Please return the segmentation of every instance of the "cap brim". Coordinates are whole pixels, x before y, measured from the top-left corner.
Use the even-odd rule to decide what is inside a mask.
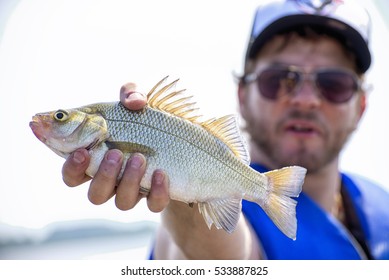
[[[322,30],[326,30],[326,33],[339,39],[348,48],[355,53],[357,66],[362,73],[366,72],[371,63],[371,55],[367,44],[363,37],[356,30],[350,26],[333,18],[329,18],[324,16],[311,15],[307,14],[303,15],[291,15],[280,18],[269,25],[256,37],[250,39],[247,58],[254,59],[258,52],[269,39],[275,35],[291,29],[294,27],[303,25],[312,26],[312,28],[318,27]]]

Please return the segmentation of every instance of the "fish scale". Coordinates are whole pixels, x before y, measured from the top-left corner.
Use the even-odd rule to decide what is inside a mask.
[[[231,160],[236,160],[231,153],[226,153],[226,147],[217,138],[213,137],[198,127],[193,128],[194,125],[182,119],[176,118],[172,118],[167,115],[157,111],[148,108],[146,112],[131,115],[125,114],[115,114],[112,112],[127,110],[120,107],[121,110],[112,110],[111,108],[122,105],[115,104],[113,105],[107,105],[110,109],[106,108],[99,108],[100,112],[108,111],[105,115],[109,131],[112,131],[111,135],[112,141],[128,141],[145,145],[156,151],[160,151],[161,156],[156,156],[155,160],[149,157],[149,163],[150,167],[167,166],[172,166],[166,171],[177,172],[173,168],[176,162],[179,164],[176,169],[180,167],[185,161],[189,161],[192,172],[188,173],[187,186],[191,189],[194,180],[204,177],[211,183],[212,178],[217,178],[216,182],[220,185],[233,181],[237,170],[236,166],[226,166]],[[214,176],[199,174],[204,173],[203,160],[214,162]],[[206,192],[203,192],[197,196],[183,198],[196,202],[204,198]],[[173,150],[175,152],[173,156],[165,155],[164,151],[169,152]],[[210,145],[209,142],[219,142],[221,145]],[[138,135],[139,131],[143,131],[143,136]],[[175,142],[174,149],[170,146]],[[237,191],[233,187],[231,191]],[[166,163],[166,159],[171,160]],[[175,197],[180,197],[180,195],[174,196]]]
[[[235,117],[231,116],[203,121],[196,115],[189,97],[181,91],[171,91],[177,80],[164,86],[165,78],[148,93],[148,105],[141,111],[130,111],[118,102],[93,104],[74,109],[54,111],[35,115],[30,125],[35,135],[50,148],[58,154],[66,158],[73,150],[88,147],[91,155],[91,163],[87,170],[88,174],[93,177],[97,171],[106,151],[114,148],[122,151],[127,160],[135,152],[143,153],[147,159],[147,166],[145,174],[141,182],[142,190],[149,190],[151,186],[151,178],[154,171],[160,168],[165,170],[169,177],[169,195],[171,199],[181,201],[189,204],[196,203],[209,228],[213,225],[230,233],[234,230],[240,216],[242,199],[253,201],[263,208],[276,225],[290,238],[296,238],[297,221],[295,215],[296,200],[292,199],[300,194],[306,170],[298,166],[287,167],[261,174],[248,166],[249,158],[245,142],[241,136]],[[124,161],[118,180],[122,175],[125,165]]]

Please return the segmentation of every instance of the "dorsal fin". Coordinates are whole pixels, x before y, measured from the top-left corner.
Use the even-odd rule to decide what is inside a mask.
[[[179,117],[186,119],[194,123],[199,123],[198,119],[202,116],[195,114],[198,110],[198,108],[195,108],[196,103],[191,101],[193,96],[189,96],[185,93],[185,89],[176,91],[168,91],[176,85],[179,79],[176,80],[166,85],[161,88],[159,88],[166,80],[169,77],[167,76],[157,83],[150,91],[147,95],[148,102],[148,106],[155,109],[172,114]]]
[[[248,151],[247,146],[243,138],[240,133],[238,123],[235,115],[229,115],[216,119],[212,119],[201,123],[202,126],[207,130],[224,142],[237,157],[246,164],[250,164],[250,157]]]
[[[200,125],[205,129],[225,143],[232,153],[245,163],[248,164],[250,160],[246,144],[240,133],[236,118],[234,115],[228,115],[219,119],[214,118],[206,121],[199,121],[201,115],[196,114],[199,109],[195,107],[196,103],[192,101],[192,96],[186,95],[185,90],[169,91],[177,84],[178,79],[162,87],[168,76],[157,83],[150,91],[147,96],[149,107],[174,115],[187,120],[193,123]]]

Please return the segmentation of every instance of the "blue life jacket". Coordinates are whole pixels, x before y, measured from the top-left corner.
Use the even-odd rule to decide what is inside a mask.
[[[255,203],[243,201],[243,212],[246,217],[253,227],[262,245],[265,256],[269,259],[333,259],[362,259],[366,258],[381,259],[389,259],[389,192],[377,185],[363,178],[353,175],[341,174],[342,185],[353,210],[353,219],[358,222],[360,230],[358,238],[363,241],[365,247],[364,251],[354,237],[346,227],[333,217],[321,209],[316,203],[303,193],[297,198],[298,203],[296,208],[298,224],[297,229],[297,239],[293,241],[284,235],[273,223],[260,207]],[[253,163],[253,168],[261,172],[266,172],[266,168]]]

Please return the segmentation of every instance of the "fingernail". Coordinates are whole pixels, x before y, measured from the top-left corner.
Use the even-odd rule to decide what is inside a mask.
[[[133,155],[131,158],[130,163],[131,167],[135,169],[139,169],[142,165],[143,164],[143,160],[142,160],[141,156],[137,155]]]
[[[76,151],[73,155],[73,157],[74,161],[78,164],[80,164],[84,163],[86,159],[83,153],[79,151]]]
[[[156,171],[154,175],[154,183],[155,183],[159,185],[161,185],[163,183],[164,179],[164,173],[160,171]]]
[[[119,151],[113,150],[109,151],[108,152],[106,158],[107,160],[112,162],[115,163],[119,163],[122,157],[122,155]]]
[[[145,97],[145,95],[139,92],[133,91],[126,93],[126,100],[130,101],[135,100],[141,99]]]

